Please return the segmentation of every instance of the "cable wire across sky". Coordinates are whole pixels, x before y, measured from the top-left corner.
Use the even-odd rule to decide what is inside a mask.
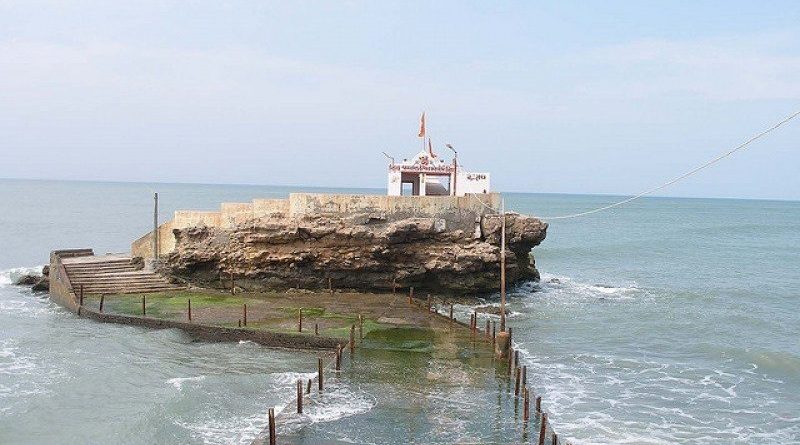
[[[536,216],[544,220],[558,220],[575,218],[585,216],[618,207],[661,190],[701,171],[734,154],[746,148],[752,143],[776,130],[793,119],[800,115],[800,109],[792,114],[737,146],[730,150],[681,175],[674,178],[658,186],[611,204],[582,212],[555,216]]]

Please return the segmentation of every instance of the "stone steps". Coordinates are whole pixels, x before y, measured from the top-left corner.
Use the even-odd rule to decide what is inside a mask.
[[[68,271],[70,278],[73,279],[109,278],[132,279],[151,277],[161,278],[160,276],[151,272],[139,271],[104,272],[82,271],[76,272]]]
[[[84,287],[84,294],[87,295],[112,294],[125,294],[148,293],[155,293],[176,290],[177,288],[173,286],[140,286],[124,285],[126,286],[115,287],[111,286],[107,287]],[[80,293],[80,288],[76,289],[76,294]]]
[[[71,283],[73,291],[78,294],[83,286],[84,295],[89,294],[117,294],[155,292],[174,290],[183,288],[168,281],[162,276],[154,272],[140,269],[133,265],[130,258],[114,255],[83,257],[64,261],[64,266]]]

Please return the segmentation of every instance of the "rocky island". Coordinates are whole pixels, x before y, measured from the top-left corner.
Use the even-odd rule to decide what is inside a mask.
[[[470,295],[491,293],[499,289],[501,216],[498,212],[500,197],[495,193],[461,197],[446,196],[404,197],[357,195],[329,195],[297,193],[284,200],[255,200],[251,203],[225,203],[218,212],[177,211],[173,220],[160,226],[156,242],[152,232],[133,243],[132,255],[150,259],[158,249],[160,272],[182,283],[203,287],[228,288],[232,284],[246,291],[337,288],[361,291],[383,291],[401,287],[442,294]],[[546,237],[547,224],[535,218],[506,212],[507,262],[507,279],[510,284],[520,280],[537,280],[539,275],[530,251]]]

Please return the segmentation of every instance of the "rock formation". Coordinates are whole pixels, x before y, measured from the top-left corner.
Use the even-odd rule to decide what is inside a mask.
[[[41,276],[29,274],[21,276],[15,283],[16,285],[23,286],[31,286],[31,289],[35,292],[47,292],[49,289],[49,267],[47,265],[43,267]]]
[[[31,286],[35,284],[39,279],[40,277],[35,275],[27,274],[26,274],[17,279],[15,283],[14,284],[18,286]]]
[[[325,289],[330,278],[333,287],[367,291],[391,291],[395,282],[399,288],[415,287],[416,291],[443,294],[483,294],[499,290],[501,215],[486,215],[467,224],[453,224],[442,218],[412,217],[392,220],[379,213],[346,216],[306,216],[299,218],[259,218],[228,228],[199,226],[175,230],[176,249],[161,259],[163,271],[178,280],[202,286],[229,288],[231,271],[237,287],[249,290],[285,289],[290,288]],[[509,284],[521,280],[538,280],[539,276],[529,251],[545,239],[547,224],[535,218],[509,213],[507,217],[507,276]]]

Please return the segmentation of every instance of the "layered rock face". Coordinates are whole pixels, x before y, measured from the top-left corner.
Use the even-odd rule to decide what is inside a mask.
[[[261,218],[227,228],[201,226],[175,230],[176,249],[162,259],[165,272],[180,280],[207,287],[229,288],[231,271],[237,287],[249,290],[280,290],[289,288],[322,289],[327,287],[329,278],[334,288],[367,291],[391,291],[395,283],[400,288],[412,286],[420,292],[443,294],[483,294],[497,291],[499,286],[501,215],[484,215],[467,223],[455,224],[443,218],[412,217],[391,220],[380,214],[364,214],[345,217],[331,216],[307,216],[300,218]],[[510,213],[506,215],[507,247],[506,251],[507,279],[510,284],[520,280],[538,280],[539,276],[530,253],[532,248],[542,242],[546,235],[547,224],[535,218]]]

